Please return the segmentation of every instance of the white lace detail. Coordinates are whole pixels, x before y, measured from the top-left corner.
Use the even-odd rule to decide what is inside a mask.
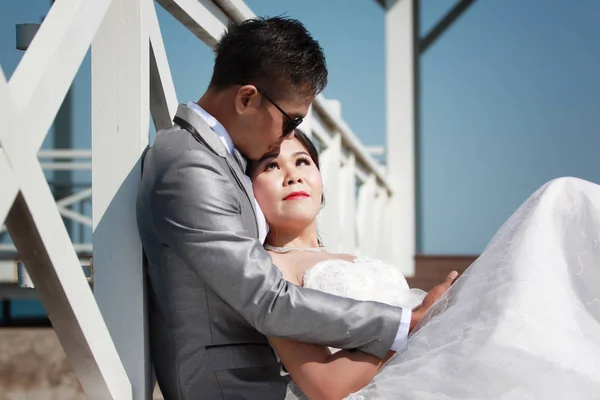
[[[399,269],[380,260],[363,256],[350,261],[339,259],[333,259],[321,261],[307,271],[304,276],[304,287],[313,289],[339,296],[364,301],[376,301],[400,307],[412,308],[420,304],[420,291],[414,291],[410,289],[404,276]]]

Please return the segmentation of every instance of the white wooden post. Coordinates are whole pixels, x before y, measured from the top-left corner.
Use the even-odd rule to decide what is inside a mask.
[[[378,226],[379,234],[379,239],[377,245],[377,253],[379,258],[395,265],[394,252],[394,246],[397,246],[397,241],[393,235],[394,229],[393,221],[388,217],[393,211],[393,197],[386,191],[380,195],[385,197],[382,201],[381,211],[382,215],[379,227]]]
[[[148,7],[144,7],[146,21],[148,25],[148,31],[150,38],[150,109],[156,130],[171,128],[177,107],[177,98],[166,53],[158,20],[154,4],[150,4]]]
[[[141,155],[148,143],[149,127],[149,84],[150,80],[149,35],[144,15],[147,7],[153,7],[152,0],[114,0],[92,44],[92,145],[93,226],[94,294],[132,385],[134,400],[150,399],[152,393],[145,290],[146,279],[143,267],[141,243],[138,236],[136,220],[136,199],[141,173]]]
[[[374,241],[374,226],[372,216],[372,210],[375,205],[374,203],[377,190],[376,176],[372,173],[363,184],[359,187],[357,214],[357,230],[359,255],[365,255],[374,256],[376,248]]]
[[[374,236],[374,241],[375,255],[378,259],[389,261],[389,255],[387,252],[389,248],[388,243],[389,237],[385,237],[386,231],[386,218],[387,204],[389,199],[386,190],[380,187],[378,194],[373,203],[372,212],[372,224],[374,224],[373,230]]]
[[[356,218],[356,170],[355,155],[350,153],[345,163],[342,167],[340,172],[339,187],[340,195],[338,204],[341,224],[341,240],[342,244],[341,251],[352,254],[356,252],[357,233]]]
[[[341,135],[336,133],[325,150],[321,152],[320,157],[321,167],[326,204],[319,216],[318,228],[324,243],[331,251],[336,252],[340,251],[341,239],[339,203],[341,199],[339,188],[339,177],[341,162]]]
[[[300,130],[308,136],[312,138],[313,132],[312,122],[313,118],[313,106],[311,105],[305,117],[299,127]]]
[[[415,122],[415,94],[417,89],[415,79],[416,51],[415,45],[417,36],[416,30],[417,22],[414,17],[418,0],[386,0],[386,63],[387,143],[387,173],[394,193],[391,201],[389,217],[393,228],[393,238],[394,260],[403,273],[410,276],[414,274],[414,258],[416,247],[415,162]]]

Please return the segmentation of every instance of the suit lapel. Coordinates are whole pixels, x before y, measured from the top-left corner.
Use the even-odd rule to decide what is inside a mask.
[[[186,106],[180,104],[175,117],[174,122],[179,125],[184,129],[188,131],[199,141],[204,144],[212,151],[219,156],[225,159],[237,182],[246,195],[251,205],[253,211],[256,213],[252,188],[250,180],[244,173],[238,163],[230,153],[217,135],[206,122],[206,121],[195,112]]]
[[[253,210],[256,214],[256,210],[255,208],[253,192],[251,184],[249,177],[242,173],[239,166],[236,161],[233,160],[231,156],[225,158],[230,169],[233,173],[236,178],[239,184],[246,194]]]

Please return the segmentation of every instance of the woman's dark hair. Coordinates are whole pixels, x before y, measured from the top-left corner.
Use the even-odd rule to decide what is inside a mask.
[[[220,40],[215,49],[215,62],[210,86],[217,89],[222,89],[239,84],[252,84],[264,90],[277,99],[292,89],[301,94],[315,96],[323,90],[327,84],[328,73],[324,53],[318,42],[314,40],[302,23],[297,20],[283,17],[249,19],[238,25],[232,24]]]
[[[308,152],[311,159],[320,171],[319,154],[315,146],[310,138],[304,133],[300,129],[296,128],[294,131],[294,136],[292,140],[297,139],[306,150]],[[258,165],[258,161],[248,160],[248,161],[245,173],[249,176],[252,177],[256,171],[255,170]]]
[[[299,129],[294,129],[294,138],[296,138],[308,152],[313,162],[320,171],[319,154],[314,144],[310,138],[303,132]]]

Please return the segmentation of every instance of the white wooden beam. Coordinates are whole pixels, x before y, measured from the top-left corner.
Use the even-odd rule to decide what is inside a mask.
[[[213,0],[228,16],[232,20],[236,23],[240,23],[247,19],[254,18],[255,15],[243,0]]]
[[[379,190],[376,196],[373,200],[370,212],[370,220],[373,244],[373,253],[378,259],[385,260],[389,260],[386,254],[387,247],[385,243],[387,239],[382,235],[385,232],[384,227],[387,215],[385,214],[388,198],[387,193],[383,190]]]
[[[13,174],[8,172],[12,170],[5,153],[0,139],[0,186],[4,192],[0,194],[0,227],[2,227],[18,193],[19,186],[16,178]],[[8,91],[8,87],[3,70],[0,65],[0,109],[8,116],[15,114],[15,107]],[[0,118],[0,132],[9,129],[9,119]]]
[[[150,14],[146,7],[152,7],[152,0],[114,0],[92,44],[92,185],[94,189],[92,194],[94,283],[94,294],[114,341],[132,386],[134,400],[149,399],[152,393],[145,288],[146,284],[141,245],[137,230],[136,217],[136,200],[141,174],[141,155],[148,143],[149,129],[149,95],[150,43],[148,27],[144,17]]]
[[[178,103],[175,89],[170,69],[154,4],[153,3],[146,7],[146,17],[150,39],[150,109],[157,130],[168,128],[172,126]]]
[[[304,133],[308,136],[312,138],[313,134],[313,108],[311,104],[307,113],[307,114],[298,128]]]
[[[393,209],[393,196],[391,196],[387,193],[384,193],[386,199],[382,199],[381,211],[382,215],[379,226],[377,227],[379,234],[379,238],[376,252],[379,258],[393,265],[397,265],[394,258],[394,247],[398,245],[397,239],[394,235],[395,228],[394,225],[394,221],[388,216],[392,215]]]
[[[314,136],[324,144],[325,144],[327,147],[332,139],[331,131],[327,128],[323,122],[319,117],[319,115],[315,113],[313,108],[313,114],[312,112],[310,126]]]
[[[338,206],[340,201],[339,178],[341,163],[341,136],[337,133],[330,142],[325,150],[320,153],[320,164],[326,204],[319,216],[319,228],[324,244],[328,247],[330,251],[339,252],[341,243],[340,219],[341,217]]]
[[[340,189],[340,196],[338,206],[340,214],[342,251],[353,255],[356,251],[357,236],[356,195],[357,190],[356,185],[356,176],[355,155],[350,153],[346,162],[341,168],[339,180]]]
[[[197,37],[211,47],[215,46],[220,38],[225,32],[228,26],[229,20],[226,14],[216,5],[210,0],[156,0],[159,4]]]
[[[28,49],[24,54],[9,82],[9,89],[17,111],[26,117],[18,120],[15,126],[19,129],[21,135],[26,136],[29,142],[33,142],[36,152],[40,147],[73,80],[108,7],[112,0],[96,0],[91,2],[84,0],[65,0],[54,3]]]
[[[1,171],[9,171],[11,168],[2,148],[0,148],[0,186],[4,192],[0,197],[0,232],[2,232],[2,226],[15,200],[18,190],[18,184],[13,174],[6,173]]]
[[[374,174],[371,174],[363,184],[359,187],[357,214],[357,231],[359,255],[375,255],[375,246],[373,242],[373,224],[371,218],[371,210],[374,206],[374,202],[377,189],[376,178]]]
[[[415,154],[416,108],[415,96],[417,88],[415,80],[416,44],[417,37],[415,15],[418,0],[387,0],[386,25],[386,88],[387,154],[386,161],[388,178],[393,190],[389,218],[394,230],[394,261],[401,269],[403,273],[410,276],[414,274],[414,257],[416,249],[416,158]]]

